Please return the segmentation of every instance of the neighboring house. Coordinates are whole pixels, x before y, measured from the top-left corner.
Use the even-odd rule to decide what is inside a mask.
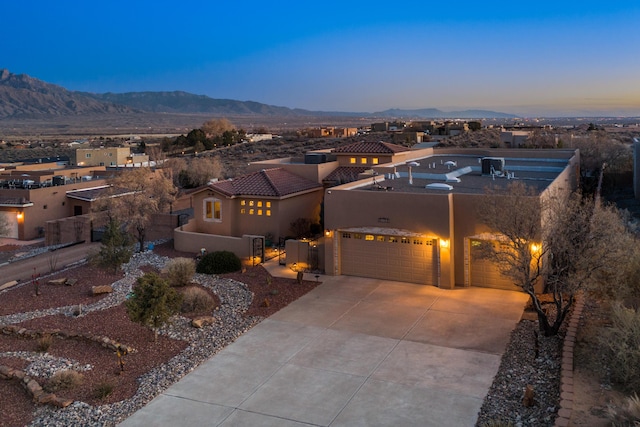
[[[228,180],[211,183],[194,191],[190,195],[195,217],[174,232],[174,246],[178,251],[197,252],[202,248],[209,250],[231,250],[241,257],[258,256],[254,250],[254,239],[261,239],[266,236],[273,242],[291,235],[291,223],[301,217],[319,223],[320,207],[323,195],[323,187],[319,183],[300,176],[281,168],[262,170]],[[260,244],[264,247],[264,241]]]
[[[130,147],[102,147],[100,148],[80,148],[76,149],[76,160],[75,164],[79,166],[118,166],[137,165],[148,165],[149,159],[147,155],[130,153]]]
[[[66,194],[69,191],[102,185],[106,182],[105,167],[80,168],[66,167],[52,163],[48,165],[41,164],[10,167],[0,173],[0,213],[9,222],[9,230],[7,237],[15,238],[21,240],[29,240],[45,236],[45,222],[79,214],[75,205],[69,203]]]
[[[512,148],[518,148],[524,145],[526,145],[528,140],[532,133],[531,131],[515,131],[517,130],[506,131],[502,130],[500,134],[500,139],[502,143],[508,144]]]

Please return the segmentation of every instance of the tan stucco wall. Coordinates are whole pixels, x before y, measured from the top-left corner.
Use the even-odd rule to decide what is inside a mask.
[[[203,234],[191,231],[186,231],[194,228],[189,226],[193,220],[188,224],[174,230],[174,248],[179,251],[194,253],[199,253],[201,248],[205,248],[209,252],[225,250],[233,252],[241,258],[251,257],[253,240],[254,236],[233,237]]]
[[[271,233],[275,241],[290,234],[290,223],[299,218],[308,218],[314,221],[319,221],[320,204],[322,200],[322,188],[292,197],[280,199],[252,197],[227,198],[207,190],[194,195],[193,200],[195,231],[207,234],[239,237],[246,234],[257,235],[264,235]],[[210,197],[217,198],[222,202],[222,221],[218,222],[212,221],[204,221],[203,200]],[[271,216],[266,215],[266,207],[262,207],[263,211],[263,216],[244,214],[239,212],[243,208],[240,204],[241,200],[271,201]],[[249,206],[243,207],[248,213]]]
[[[122,165],[127,163],[127,157],[131,155],[129,147],[105,147],[107,148],[76,149],[76,157],[75,161],[77,165],[84,166],[96,166],[102,163],[104,166],[115,165]],[[86,154],[91,154],[91,157],[87,158]]]

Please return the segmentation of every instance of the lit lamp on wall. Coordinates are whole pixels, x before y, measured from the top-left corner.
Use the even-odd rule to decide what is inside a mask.
[[[450,241],[447,239],[440,239],[439,242],[441,249],[448,249],[450,245]]]
[[[325,235],[326,237],[330,237],[331,235],[331,231],[329,230],[325,230]]]
[[[23,212],[17,212],[16,217],[18,220],[22,220],[23,218]]]

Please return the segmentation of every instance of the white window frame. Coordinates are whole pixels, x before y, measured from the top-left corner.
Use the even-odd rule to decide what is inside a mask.
[[[212,197],[203,199],[203,220],[207,222],[222,222],[222,200],[215,198]],[[211,211],[207,210],[208,204],[210,204]],[[216,203],[217,203],[219,207],[216,211]],[[208,216],[209,211],[211,216]]]

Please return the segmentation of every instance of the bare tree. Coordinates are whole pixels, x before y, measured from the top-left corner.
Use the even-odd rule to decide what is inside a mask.
[[[590,192],[595,190],[599,177],[606,164],[606,169],[605,176],[633,170],[632,161],[633,154],[630,146],[626,145],[603,132],[597,131],[593,131],[585,135],[572,138],[572,146],[580,150],[580,168],[583,187]]]
[[[191,159],[179,158],[171,159],[168,163],[173,175],[175,185],[185,188],[194,188],[208,183],[213,178],[219,178],[223,176],[224,172],[224,166],[218,157],[196,157]]]
[[[169,169],[160,169],[153,171],[148,168],[134,168],[126,171],[112,180],[112,194],[108,197],[103,198],[98,205],[98,210],[107,210],[110,217],[124,223],[133,233],[139,245],[139,251],[143,251],[147,228],[151,225],[152,215],[167,211],[175,197],[177,190],[173,184]]]
[[[479,219],[495,233],[500,245],[487,245],[483,255],[495,262],[502,274],[510,278],[530,296],[538,317],[541,330],[548,336],[557,334],[579,290],[599,288],[616,274],[616,266],[624,255],[625,250],[620,236],[628,235],[622,216],[615,208],[596,204],[593,199],[583,197],[578,193],[570,195],[550,194],[539,197],[536,191],[521,182],[515,181],[504,192],[489,192],[478,208]],[[536,285],[544,284],[544,293],[552,294],[553,310],[546,311],[536,291]],[[615,241],[617,246],[612,248]]]
[[[221,118],[217,119],[213,119],[209,120],[202,125],[201,130],[205,132],[208,137],[213,137],[220,136],[226,131],[230,131],[235,130],[235,126],[226,118]]]

